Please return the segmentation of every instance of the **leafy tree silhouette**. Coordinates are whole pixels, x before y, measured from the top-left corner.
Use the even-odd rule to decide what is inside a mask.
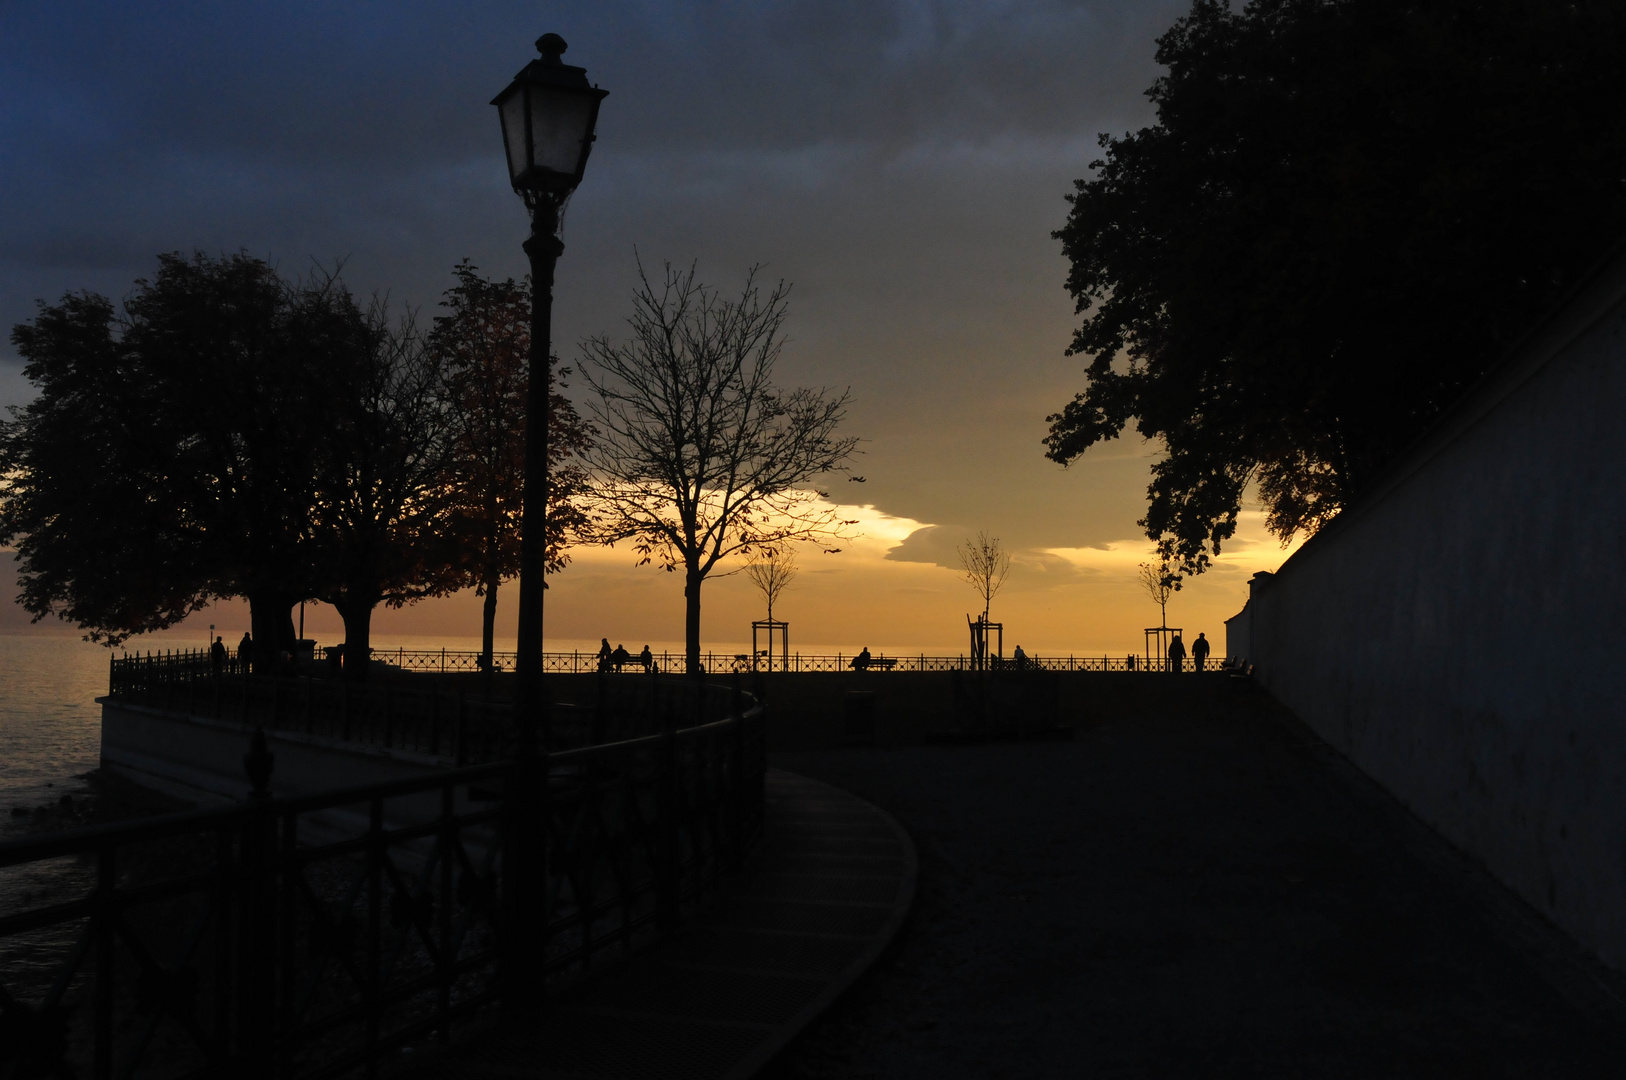
[[[86,638],[112,645],[173,624],[214,597],[245,596],[250,602],[253,634],[267,656],[292,638],[290,608],[309,592],[317,445],[324,425],[308,393],[313,378],[355,346],[363,331],[349,297],[326,280],[289,282],[263,261],[241,254],[213,257],[161,255],[153,279],[138,281],[121,308],[90,292],[68,294],[55,306],[40,302],[35,320],[15,326],[11,337],[39,394],[0,428],[0,539],[16,544],[22,606],[37,618],[56,615],[86,631]]]
[[[453,416],[451,529],[461,560],[461,581],[482,596],[482,668],[491,670],[499,586],[519,573],[527,372],[530,336],[530,281],[488,279],[466,258],[453,269],[458,284],[446,291],[431,336],[431,346],[440,354],[445,370],[446,392]],[[569,561],[567,542],[587,522],[581,501],[588,475],[574,460],[590,444],[592,431],[563,392],[568,371],[555,355],[549,359],[554,372],[549,411],[549,473],[545,567],[548,574],[559,572]]]
[[[1066,225],[1056,233],[1071,264],[1067,285],[1084,317],[1069,352],[1089,356],[1087,388],[1050,419],[1047,456],[1067,464],[1129,424],[1167,449],[1153,470],[1143,528],[1183,573],[1201,573],[1235,529],[1242,497],[1255,483],[1277,537],[1315,530],[1373,486],[1391,461],[1579,279],[1626,228],[1626,111],[1600,105],[1626,99],[1626,5],[1598,0],[1548,5],[1509,0],[1255,0],[1246,6],[1200,0],[1158,40],[1157,60],[1168,69],[1149,89],[1158,122],[1122,137],[1103,136],[1093,178],[1077,181]]]
[[[287,280],[269,264],[240,253],[216,258],[164,254],[152,279],[138,281],[121,309],[90,293],[69,294],[11,333],[39,395],[0,428],[0,537],[17,546],[23,606],[38,618],[57,614],[108,645],[173,624],[213,598],[244,596],[250,603],[256,658],[274,658],[292,643],[292,606],[307,597],[331,601],[345,619],[347,656],[365,657],[376,604],[402,604],[456,587],[455,550],[448,530],[451,424],[442,369],[410,316],[396,320],[379,300],[363,309],[334,272]],[[365,677],[366,664],[346,665],[353,677]]]

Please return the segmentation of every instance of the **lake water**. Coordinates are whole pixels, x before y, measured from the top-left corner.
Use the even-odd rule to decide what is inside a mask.
[[[69,636],[0,635],[0,822],[9,822],[12,807],[36,808],[55,804],[61,795],[83,790],[76,777],[98,767],[100,736],[100,708],[94,700],[108,691],[109,650]]]

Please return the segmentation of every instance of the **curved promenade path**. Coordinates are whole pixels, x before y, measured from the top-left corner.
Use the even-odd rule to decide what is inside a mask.
[[[523,1077],[550,1080],[746,1080],[832,1004],[872,965],[899,931],[914,899],[917,864],[913,842],[889,815],[847,793],[803,777],[770,769],[766,783],[766,851],[714,906],[675,937],[594,982],[587,997],[528,1021],[507,1020],[398,1075],[420,1080],[476,1080]]]
[[[1065,1078],[1296,1080],[1548,1080],[1626,1076],[1626,1014],[1619,977],[1605,971],[1261,694],[1237,693],[1221,679],[1107,683],[1080,676],[1063,705],[1072,742],[924,746],[906,682],[880,705],[879,745],[775,752],[769,781],[769,853],[749,878],[685,936],[636,960],[585,1000],[525,1030],[497,1029],[414,1075],[446,1077],[644,1077],[661,1080],[759,1075],[766,1080]],[[833,730],[789,727],[779,735],[833,743]]]
[[[1437,837],[1263,694],[1235,693],[1220,680],[1180,701],[1104,700],[1110,689],[1080,677],[1072,743],[836,748],[775,755],[773,763],[848,789],[893,814],[914,837],[922,860],[917,904],[895,951],[763,1075],[778,1080],[825,1078],[1145,1078],[1149,1080],[1393,1078],[1601,1078],[1626,1076],[1626,1029],[1617,980],[1594,966],[1567,940]]]

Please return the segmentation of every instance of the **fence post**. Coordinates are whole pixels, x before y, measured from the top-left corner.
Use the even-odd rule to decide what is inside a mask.
[[[543,993],[547,938],[547,847],[548,753],[523,739],[504,784],[501,887],[501,923],[505,938],[499,958],[500,995],[504,1006],[511,1009],[535,1000]]]
[[[457,710],[455,740],[456,738],[455,757],[457,766],[461,767],[467,764],[465,699],[463,690],[460,688],[457,693]]]
[[[595,689],[594,716],[591,743],[595,745],[602,743],[605,739],[606,717],[606,673],[601,669],[596,672],[595,679]]]
[[[95,944],[95,978],[93,1012],[94,1033],[93,1076],[100,1080],[111,1076],[113,1069],[113,1036],[115,1005],[115,973],[117,932],[115,892],[117,881],[116,863],[117,847],[112,841],[105,841],[97,850],[97,887],[92,896],[92,931]]]
[[[678,857],[677,802],[677,760],[675,735],[678,709],[669,707],[661,716],[661,741],[658,755],[659,767],[656,796],[657,857],[656,876],[657,929],[663,933],[672,930],[678,922],[680,898]]]
[[[252,786],[240,836],[238,888],[238,1036],[235,1075],[264,1079],[274,1075],[274,1014],[276,995],[275,955],[278,928],[275,923],[275,869],[274,825],[269,784],[275,757],[268,749],[263,729],[256,729],[242,764]]]
[[[731,681],[732,710],[734,719],[733,746],[729,791],[732,822],[729,858],[730,870],[737,873],[743,868],[746,846],[745,784],[746,780],[745,755],[746,746],[744,697],[741,688],[741,674],[736,670]]]
[[[431,696],[431,720],[430,753],[438,757],[440,742],[441,715],[440,704],[441,696],[437,687]]]

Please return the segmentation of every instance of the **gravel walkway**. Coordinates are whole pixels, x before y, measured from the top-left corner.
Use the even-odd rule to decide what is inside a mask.
[[[1219,688],[1209,702],[1174,716],[1082,723],[1074,743],[845,749],[776,754],[772,763],[849,790],[894,815],[916,840],[921,863],[916,909],[891,955],[769,1069],[772,1078],[1142,1077],[1477,1078],[1607,1077],[1625,1075],[1626,1030],[1616,980],[1592,966],[1563,938],[1267,700]]]

